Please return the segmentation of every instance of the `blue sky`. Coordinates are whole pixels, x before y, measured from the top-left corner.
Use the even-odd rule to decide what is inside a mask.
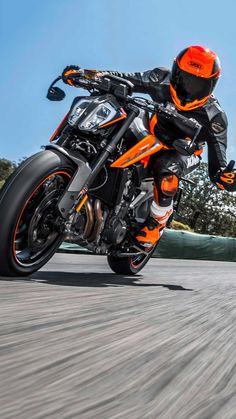
[[[187,45],[194,44],[207,45],[218,53],[222,62],[223,74],[215,92],[229,119],[228,158],[236,158],[236,56],[235,51],[236,29],[235,19],[236,7],[235,0],[225,0],[222,4],[214,0],[192,2],[183,0],[165,2],[157,0],[120,0],[116,2],[111,0],[14,0],[10,1],[0,0],[1,75],[0,80],[1,101],[0,105],[1,123],[0,146],[0,158],[4,157],[16,161],[24,156],[28,156],[38,151],[41,145],[45,144],[68,109],[74,96],[83,92],[64,85],[67,96],[63,102],[49,102],[45,97],[48,85],[69,64],[78,64],[84,68],[107,69],[127,71],[141,71],[159,66],[171,67],[174,56]]]

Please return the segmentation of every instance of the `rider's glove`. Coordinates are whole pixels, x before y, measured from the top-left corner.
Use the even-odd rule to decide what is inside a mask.
[[[80,67],[75,65],[70,65],[65,68],[62,73],[62,78],[63,82],[72,86],[76,86],[76,83],[72,80],[67,77],[73,74],[78,72],[79,69],[80,71]]]
[[[219,189],[226,190],[230,192],[236,192],[236,171],[232,169],[234,169],[235,161],[231,160],[227,166],[226,168],[220,170],[217,175],[215,182]]]
[[[97,70],[91,70],[85,69],[84,72],[84,78],[88,80],[91,80],[95,79],[98,75],[99,77],[99,74]]]

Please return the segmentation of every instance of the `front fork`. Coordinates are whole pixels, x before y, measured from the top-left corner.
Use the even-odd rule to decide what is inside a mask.
[[[78,212],[83,205],[87,198],[87,193],[91,185],[104,165],[108,158],[115,150],[117,145],[133,121],[139,113],[138,109],[132,106],[131,111],[119,130],[108,144],[105,145],[103,151],[94,160],[90,167],[89,163],[85,159],[74,156],[73,153],[58,146],[53,144],[51,144],[45,147],[47,149],[55,149],[65,155],[76,164],[77,168],[75,173],[67,187],[58,203],[58,208],[63,218],[67,219],[74,211]]]

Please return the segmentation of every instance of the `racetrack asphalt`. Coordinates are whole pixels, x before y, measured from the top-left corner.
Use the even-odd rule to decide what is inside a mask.
[[[111,272],[104,257],[87,255],[56,254],[52,260],[29,280],[1,280],[0,288],[0,419],[7,419],[65,419],[73,418],[86,419],[205,419],[209,418],[224,419],[236,419],[236,263],[183,260],[152,259],[140,275],[133,277],[116,275]]]

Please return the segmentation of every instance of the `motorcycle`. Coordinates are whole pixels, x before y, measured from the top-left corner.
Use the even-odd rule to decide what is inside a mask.
[[[155,251],[155,245],[149,252],[139,247],[134,238],[135,234],[148,217],[150,205],[153,198],[153,179],[151,174],[149,161],[151,156],[169,148],[154,135],[153,127],[159,114],[166,118],[183,133],[182,139],[188,137],[189,141],[178,139],[170,146],[185,154],[193,151],[195,140],[201,127],[197,122],[180,115],[170,103],[162,104],[140,97],[133,96],[133,86],[131,82],[116,76],[88,77],[83,69],[68,76],[79,87],[87,90],[89,94],[75,97],[70,109],[43,150],[24,161],[8,179],[0,193],[0,211],[1,229],[0,252],[0,276],[17,277],[28,276],[42,267],[55,253],[63,241],[75,243],[86,248],[96,254],[107,255],[108,264],[115,273],[133,275],[141,271]],[[64,91],[55,85],[62,77],[58,77],[49,87],[47,98],[55,101],[62,100],[65,96]],[[181,194],[180,188],[174,199],[174,210],[178,210]]]

